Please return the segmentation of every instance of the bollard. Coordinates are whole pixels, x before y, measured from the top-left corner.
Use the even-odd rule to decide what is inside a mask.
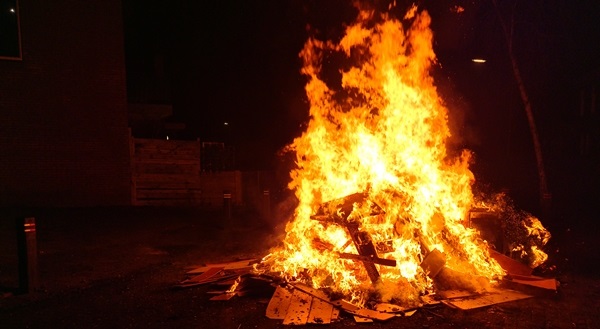
[[[17,234],[18,265],[19,281],[19,293],[27,293],[39,289],[39,277],[37,257],[36,223],[34,217],[29,217],[25,218],[17,218],[16,222]]]
[[[550,193],[544,193],[542,197],[541,204],[541,208],[542,220],[549,220],[552,215],[552,194]]]
[[[270,191],[268,190],[263,190],[263,215],[266,220],[270,220]]]
[[[227,219],[231,219],[232,197],[232,194],[229,192],[224,190],[223,197],[224,212]]]

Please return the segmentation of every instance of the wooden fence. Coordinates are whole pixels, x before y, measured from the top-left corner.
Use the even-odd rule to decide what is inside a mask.
[[[223,205],[223,197],[226,192],[231,194],[233,204],[241,204],[241,173],[236,171],[230,171],[214,173],[203,173],[201,169],[201,143],[197,141],[182,141],[151,139],[131,138],[132,168],[132,204],[137,205],[173,206],[196,205],[217,207]]]

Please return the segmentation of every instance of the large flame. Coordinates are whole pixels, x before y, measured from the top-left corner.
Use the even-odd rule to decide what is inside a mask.
[[[317,288],[326,287],[360,302],[375,289],[383,300],[395,299],[408,303],[415,302],[420,294],[432,287],[433,282],[421,264],[425,256],[434,249],[445,256],[445,268],[466,281],[490,283],[504,274],[503,269],[490,256],[488,247],[473,229],[465,227],[464,220],[475,201],[471,189],[475,177],[469,169],[470,153],[466,151],[452,156],[446,149],[446,142],[450,134],[447,117],[448,112],[438,94],[430,73],[431,65],[437,60],[432,47],[431,19],[426,10],[418,13],[414,6],[402,20],[367,10],[361,10],[355,23],[347,27],[343,38],[338,42],[309,39],[300,55],[304,62],[302,73],[308,77],[306,90],[310,103],[310,121],[305,132],[289,146],[297,155],[297,168],[292,173],[290,188],[294,190],[299,201],[293,219],[287,226],[283,246],[274,250],[263,260],[272,270],[287,278],[302,279]],[[358,254],[345,226],[311,219],[324,202],[342,198],[356,193],[365,193],[367,206],[356,203],[348,217],[359,225],[359,231],[368,233],[382,258],[396,260],[396,266],[375,265],[380,275],[374,285],[361,261],[339,257],[343,253]],[[330,57],[335,57],[342,67],[337,78],[329,76],[323,65],[330,62]],[[383,212],[372,216],[367,208],[377,205]]]

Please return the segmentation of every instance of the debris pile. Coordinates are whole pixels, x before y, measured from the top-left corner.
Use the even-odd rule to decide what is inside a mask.
[[[301,282],[288,282],[275,275],[258,274],[255,268],[261,261],[257,259],[248,259],[216,264],[210,264],[187,271],[185,278],[173,287],[179,289],[203,286],[209,286],[207,293],[212,301],[225,301],[237,297],[261,297],[270,299],[265,311],[266,318],[281,321],[283,325],[326,324],[338,321],[344,316],[349,316],[358,323],[378,321],[387,321],[394,318],[411,316],[420,310],[425,310],[433,306],[444,306],[459,310],[470,310],[523,299],[550,293],[556,293],[559,285],[555,279],[523,274],[523,264],[506,256],[498,254],[507,271],[507,275],[499,286],[482,293],[463,290],[439,290],[434,293],[420,296],[418,306],[406,307],[392,303],[372,301],[361,307],[354,304],[329,291],[313,288]],[[522,274],[510,273],[514,271]]]

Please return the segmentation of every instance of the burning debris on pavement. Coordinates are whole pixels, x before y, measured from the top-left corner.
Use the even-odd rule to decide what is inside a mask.
[[[310,120],[305,132],[287,148],[295,153],[297,166],[291,173],[289,188],[295,192],[298,203],[282,243],[255,265],[252,273],[276,287],[267,311],[268,317],[284,320],[284,324],[323,323],[336,318],[340,310],[355,316],[357,320],[387,320],[431,303],[440,303],[460,309],[475,308],[532,296],[502,287],[507,281],[556,291],[556,284],[531,275],[531,270],[545,261],[547,257],[541,249],[551,236],[536,217],[513,209],[503,195],[484,198],[475,197],[472,188],[475,178],[469,168],[471,153],[467,150],[448,150],[445,145],[451,133],[448,126],[448,110],[437,92],[430,70],[437,60],[432,47],[433,37],[428,13],[412,7],[401,20],[361,7],[355,23],[346,27],[344,36],[338,41],[309,38],[300,54],[304,62],[302,73],[308,77],[306,91],[310,104]],[[331,63],[339,64],[340,77],[331,76]],[[231,296],[235,287],[225,292]],[[334,53],[338,61],[329,60]]]
[[[471,190],[475,178],[469,167],[471,153],[467,150],[448,150],[445,145],[450,135],[447,109],[437,92],[430,70],[436,59],[432,46],[433,35],[429,27],[431,19],[427,12],[412,7],[401,20],[361,7],[356,22],[346,28],[344,36],[338,41],[309,39],[300,55],[304,61],[302,73],[309,77],[306,90],[310,103],[310,121],[305,132],[288,147],[296,156],[297,168],[292,171],[290,189],[294,190],[299,203],[287,227],[282,246],[271,251],[260,264],[270,273],[276,273],[287,280],[299,280],[312,287],[329,289],[362,306],[374,297],[382,302],[395,301],[406,307],[419,305],[419,297],[441,286],[458,288],[478,292],[488,291],[505,276],[505,271],[490,253],[490,245],[468,221],[471,210],[482,207],[494,213],[502,213],[500,200],[477,200]],[[549,235],[536,218],[514,213],[505,232],[519,229],[518,236],[524,238],[510,247],[528,254],[529,265],[537,266],[545,257],[536,239],[546,242]],[[332,70],[325,65],[336,62],[342,77],[336,80],[326,74]],[[336,53],[337,62],[328,58]]]

